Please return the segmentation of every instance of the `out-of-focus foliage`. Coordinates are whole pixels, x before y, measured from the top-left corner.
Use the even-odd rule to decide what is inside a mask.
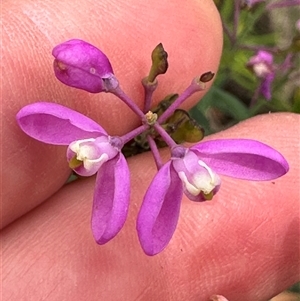
[[[204,127],[206,134],[219,131],[232,125],[242,120],[261,113],[284,111],[300,113],[300,73],[299,69],[300,63],[299,53],[300,49],[300,32],[295,23],[300,17],[300,6],[281,7],[290,1],[254,1],[238,0],[234,1],[218,0],[214,1],[219,9],[223,23],[224,33],[224,48],[219,70],[212,89],[206,95],[190,112],[191,116]],[[272,99],[266,100],[262,95],[260,88],[263,81],[248,65],[249,59],[262,50],[272,54],[274,63],[271,71],[274,76],[270,90]],[[257,64],[257,68],[262,67]]]

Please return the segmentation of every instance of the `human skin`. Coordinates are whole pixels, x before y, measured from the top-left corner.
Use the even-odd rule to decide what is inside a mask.
[[[221,190],[211,202],[195,203],[183,198],[180,220],[176,231],[168,247],[160,254],[153,257],[146,256],[140,248],[135,229],[135,220],[144,194],[157,169],[150,154],[145,154],[129,159],[131,175],[131,204],[127,222],[117,237],[104,246],[97,245],[92,238],[90,223],[94,177],[62,186],[70,173],[65,158],[66,148],[46,145],[29,138],[16,126],[15,115],[22,106],[40,100],[54,101],[77,110],[96,120],[112,135],[121,135],[138,125],[138,119],[116,98],[109,94],[92,94],[64,86],[53,77],[51,50],[56,44],[72,38],[81,38],[99,47],[108,55],[123,89],[142,107],[143,91],[139,81],[147,74],[150,64],[150,51],[161,41],[169,54],[170,68],[165,76],[159,78],[159,87],[155,97],[156,103],[168,93],[182,91],[194,77],[207,71],[216,71],[221,51],[221,29],[218,15],[211,1],[151,1],[151,5],[137,0],[112,2],[103,1],[25,1],[18,3],[9,0],[2,4],[4,74],[2,91],[3,137],[2,221],[3,271],[3,300],[161,300],[207,300],[213,294],[223,295],[231,301],[239,300],[252,301],[266,300],[297,281],[299,274],[299,162],[299,116],[291,114],[270,114],[254,118],[206,139],[229,138],[252,138],[268,144],[282,153],[290,164],[290,171],[282,178],[268,182],[249,182],[223,177]],[[188,102],[189,107],[203,94],[199,93]],[[167,158],[169,152],[165,149],[162,155]]]

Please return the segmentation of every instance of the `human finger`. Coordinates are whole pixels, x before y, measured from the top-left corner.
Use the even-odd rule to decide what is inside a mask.
[[[78,38],[86,40],[102,49],[110,59],[122,87],[140,107],[143,100],[143,89],[140,82],[149,70],[151,61],[150,54],[155,45],[162,41],[169,54],[170,67],[167,75],[161,79],[155,98],[156,103],[169,93],[180,92],[189,84],[192,78],[206,71],[216,72],[221,51],[221,28],[217,11],[212,1],[203,0],[179,2],[175,0],[165,2],[157,0],[143,3],[137,0],[112,2],[91,0],[61,1],[44,1],[26,0],[19,3],[9,0],[2,3],[1,18],[3,25],[3,37],[2,50],[4,66],[2,91],[3,137],[3,182],[2,227],[40,203],[60,188],[65,182],[70,173],[65,158],[65,148],[41,144],[26,136],[18,127],[15,120],[16,113],[26,104],[41,100],[60,103],[79,111],[100,123],[110,135],[123,134],[138,124],[138,119],[120,100],[110,94],[92,94],[65,86],[55,79],[52,68],[53,57],[50,52],[55,45],[69,39]],[[204,94],[200,94],[189,101],[190,106]]]
[[[94,183],[94,179],[89,179],[68,185],[41,206],[3,230],[4,262],[4,295],[13,300],[27,297],[72,300],[135,300],[208,300],[211,295],[222,295],[231,301],[246,300],[267,300],[298,280],[299,272],[299,161],[295,153],[299,153],[299,130],[296,126],[299,122],[299,116],[291,114],[270,114],[253,118],[207,139],[230,138],[246,138],[255,139],[268,144],[282,153],[290,164],[290,171],[283,177],[274,181],[264,182],[251,182],[223,177],[222,187],[212,201],[201,203],[192,202],[184,198],[182,202],[181,213],[177,229],[168,247],[161,253],[153,257],[146,256],[140,248],[135,229],[136,216],[146,189],[155,173],[156,168],[149,153],[129,160],[132,186],[131,205],[128,219],[122,231],[110,242],[103,246],[96,245],[90,231],[89,223]],[[14,290],[16,278],[20,289]]]

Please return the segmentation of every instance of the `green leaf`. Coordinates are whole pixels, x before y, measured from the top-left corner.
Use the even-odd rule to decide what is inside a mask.
[[[206,111],[202,111],[200,107],[194,106],[189,112],[192,117],[192,118],[196,120],[199,125],[200,123],[203,129],[204,129],[205,135],[208,135],[213,133],[214,131],[211,130],[210,123],[209,119],[206,117],[205,112]]]
[[[175,94],[170,94],[165,97],[156,107],[151,110],[152,112],[157,114],[158,116],[158,117],[162,115],[163,111],[164,113],[168,107],[178,98],[178,94],[177,94],[173,93]]]
[[[178,143],[188,142],[193,143],[198,142],[202,140],[204,136],[204,129],[192,118],[190,116],[185,110],[177,109],[173,114],[166,122],[166,129],[168,133],[170,133],[172,138]]]
[[[298,86],[295,91],[293,97],[293,104],[292,111],[295,113],[300,113],[300,89]]]
[[[238,98],[227,92],[217,87],[213,86],[203,99],[198,103],[197,107],[202,111],[206,111],[208,108],[213,107],[217,108],[224,113],[232,117],[237,121],[243,120],[249,118],[250,116],[248,109]]]

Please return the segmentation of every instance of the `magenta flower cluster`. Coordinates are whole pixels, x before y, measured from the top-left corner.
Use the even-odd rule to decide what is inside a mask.
[[[175,110],[184,101],[192,94],[205,89],[206,75],[194,79],[190,85],[158,119],[155,114],[148,110],[149,102],[145,101],[145,111],[140,110],[130,98],[121,89],[107,57],[98,49],[89,43],[79,40],[71,40],[56,46],[53,51],[55,76],[64,84],[94,93],[107,92],[115,94],[130,107],[142,120],[141,126],[121,137],[110,136],[98,123],[79,113],[61,105],[47,102],[37,102],[24,107],[17,113],[17,121],[21,129],[29,136],[44,143],[67,146],[67,159],[71,168],[81,176],[90,176],[97,173],[92,212],[92,232],[97,244],[105,244],[118,234],[126,220],[130,199],[130,179],[129,169],[125,158],[121,151],[125,143],[152,127],[156,130],[171,149],[171,159],[163,165],[153,138],[148,138],[158,170],[146,193],[137,218],[136,228],[141,245],[146,255],[154,255],[162,251],[170,241],[177,225],[183,193],[192,201],[201,202],[212,199],[221,187],[221,179],[219,174],[251,181],[265,181],[277,178],[285,174],[289,168],[287,162],[281,154],[272,148],[258,141],[243,139],[226,139],[201,142],[189,148],[176,144],[161,125]],[[154,84],[143,80],[145,91],[145,99],[151,99]]]
[[[274,79],[275,75],[275,66],[273,61],[273,57],[272,53],[266,51],[260,50],[259,50],[256,55],[252,56],[249,60],[247,65],[251,68],[256,76],[260,79],[261,79],[261,83],[258,89],[260,94],[261,94],[268,100],[272,99],[271,98],[271,85]]]
[[[260,81],[260,85],[258,87],[257,92],[263,96],[266,100],[270,100],[272,96],[272,84],[274,80],[276,73],[285,74],[293,66],[292,59],[292,55],[288,54],[282,64],[276,64],[274,61],[274,57],[272,53],[268,51],[262,50],[258,50],[256,54],[250,58],[248,62],[247,61],[247,66],[252,69],[253,72]]]

